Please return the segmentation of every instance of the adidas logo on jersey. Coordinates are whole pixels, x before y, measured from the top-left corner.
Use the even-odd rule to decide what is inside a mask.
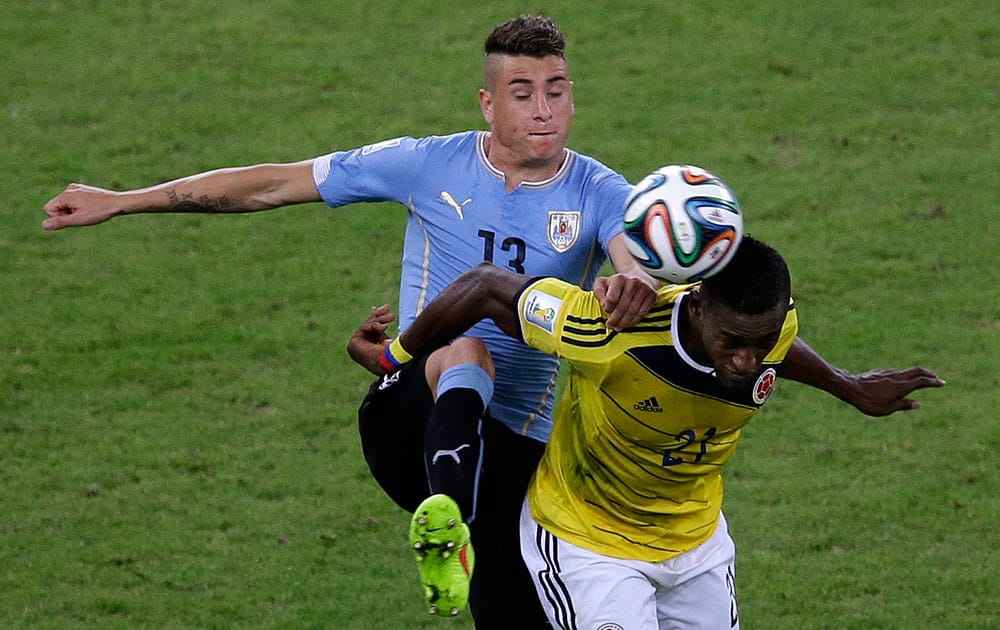
[[[636,403],[633,408],[640,411],[649,412],[661,412],[664,410],[660,407],[655,395],[645,400]]]

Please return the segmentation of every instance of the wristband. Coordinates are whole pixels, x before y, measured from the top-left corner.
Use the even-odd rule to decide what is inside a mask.
[[[404,364],[414,359],[402,346],[399,337],[395,337],[385,348],[379,360],[381,366],[389,373],[396,371]]]

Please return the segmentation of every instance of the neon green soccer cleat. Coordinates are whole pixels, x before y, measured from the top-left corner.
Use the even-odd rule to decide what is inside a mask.
[[[411,519],[409,541],[415,554],[425,595],[431,614],[446,616],[456,615],[468,604],[469,587],[474,565],[474,554],[470,539],[470,529],[462,520],[460,508],[448,495],[437,494],[429,497],[422,502]]]

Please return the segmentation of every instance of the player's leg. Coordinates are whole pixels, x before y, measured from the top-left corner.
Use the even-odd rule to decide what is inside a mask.
[[[484,459],[479,496],[478,516],[471,525],[473,541],[477,554],[477,569],[473,576],[470,595],[470,607],[477,630],[536,630],[550,627],[537,596],[533,582],[520,554],[519,517],[527,487],[544,449],[544,444],[534,439],[517,434],[487,415],[483,422]]]
[[[725,518],[721,516],[714,534],[702,545],[684,554],[653,566],[650,573],[658,584],[657,601],[661,630],[696,630],[705,628],[738,630],[740,626],[735,589],[735,546],[729,534]]]
[[[418,543],[417,557],[423,561],[420,566],[421,581],[432,612],[443,614],[457,613],[466,604],[473,559],[468,528],[462,521],[458,507],[446,495],[428,498],[429,490],[422,445],[434,403],[432,392],[425,379],[426,357],[420,357],[394,373],[377,380],[371,387],[359,410],[359,428],[364,455],[373,476],[389,496],[402,508],[415,514],[411,521],[410,540]],[[432,498],[439,502],[427,504]]]
[[[467,522],[475,520],[482,451],[480,429],[482,417],[493,391],[493,363],[483,341],[473,338],[459,338],[451,344],[432,353],[425,363],[425,379],[435,396],[435,402],[429,417],[423,443],[427,477],[432,495],[419,505],[411,519],[410,536],[430,611],[442,615],[456,614],[467,604],[475,557]]]
[[[537,524],[532,518],[526,501],[522,510],[520,525],[521,551],[536,588],[540,600],[553,627],[589,629],[604,628],[627,628],[631,630],[658,630],[656,589],[643,570],[646,563],[614,558],[587,550],[561,540]]]
[[[480,478],[482,455],[481,420],[493,394],[494,367],[492,359],[484,343],[478,338],[463,337],[432,353],[426,362],[425,375],[428,386],[435,396],[435,402],[429,418],[424,439],[424,455],[431,494],[447,494],[459,504],[464,521],[471,522],[475,519],[478,483]]]
[[[422,448],[427,422],[434,404],[432,393],[425,380],[424,365],[427,357],[421,357],[407,364],[399,371],[376,380],[371,386],[358,411],[359,429],[364,457],[374,478],[393,501],[411,514],[429,494]]]

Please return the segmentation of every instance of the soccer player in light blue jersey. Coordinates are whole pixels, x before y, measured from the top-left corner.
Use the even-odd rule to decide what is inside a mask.
[[[497,27],[485,42],[484,84],[478,98],[489,130],[418,139],[402,138],[292,163],[218,169],[141,189],[119,192],[73,183],[45,205],[44,229],[94,225],[121,215],[156,212],[254,212],[320,200],[336,206],[362,201],[397,201],[408,208],[399,309],[402,330],[440,290],[463,272],[484,261],[527,275],[553,275],[596,291],[614,329],[638,320],[653,303],[656,295],[625,249],[619,223],[628,185],[622,177],[598,162],[565,148],[573,116],[572,85],[561,33],[548,18],[520,16]],[[446,347],[411,361],[398,343],[390,344],[385,331],[395,315],[379,306],[350,340],[355,359],[377,347],[382,362],[368,368],[380,374],[358,411],[363,450],[376,479],[396,502],[411,512],[433,491],[453,495],[470,526],[477,554],[471,588],[467,582],[473,563],[463,523],[457,523],[455,562],[443,563],[463,571],[453,594],[427,589],[429,601],[445,614],[464,603],[462,588],[467,588],[477,628],[538,628],[547,624],[518,550],[518,517],[523,496],[548,436],[556,362],[505,337],[488,322]],[[856,375],[832,367],[798,340],[783,365],[800,365],[802,381],[829,392],[876,416],[917,404],[905,397],[922,383],[920,375],[892,370]],[[594,279],[606,257],[620,274]]]
[[[325,201],[334,207],[362,201],[395,200],[410,208],[404,245],[399,303],[399,327],[404,330],[429,301],[463,271],[482,261],[492,262],[521,274],[556,276],[590,288],[614,240],[621,231],[621,210],[630,188],[623,178],[595,160],[566,149],[543,180],[518,182],[515,187],[491,161],[488,153],[495,142],[492,133],[473,131],[439,137],[401,138],[318,159],[314,165],[319,190]],[[488,321],[475,326],[468,334],[485,341],[496,365],[496,383],[490,404],[490,414],[515,432],[543,442],[551,429],[549,413],[557,361],[511,340]],[[613,256],[617,268],[635,264],[626,256]],[[568,101],[569,82],[558,88]]]
[[[605,296],[624,295],[631,311],[640,316],[653,302],[652,283],[629,256],[621,235],[621,212],[630,189],[625,179],[599,162],[565,148],[573,112],[572,89],[561,36],[549,20],[528,17],[501,26],[487,39],[484,87],[479,93],[482,112],[491,129],[420,139],[403,138],[332,156],[315,162],[320,193],[332,205],[375,199],[395,199],[409,208],[400,297],[400,328],[404,330],[426,304],[461,272],[484,260],[521,274],[556,276],[590,288],[608,255],[617,270],[631,275],[601,280]],[[359,413],[364,451],[374,476],[399,505],[417,514],[410,541],[420,548],[422,575],[429,601],[437,612],[449,612],[464,606],[463,570],[473,563],[440,557],[435,542],[420,533],[420,518],[430,518],[425,529],[437,530],[435,515],[419,506],[430,490],[457,499],[456,508],[439,516],[446,522],[470,522],[478,567],[471,585],[471,603],[477,626],[544,627],[544,621],[530,595],[526,571],[514,556],[517,508],[551,429],[551,411],[558,365],[552,358],[515,342],[486,321],[442,352],[419,358],[411,368],[394,370],[402,359],[398,346],[387,346],[383,355],[384,378],[373,385]],[[384,330],[374,329],[371,336],[354,342],[385,345]],[[460,552],[468,550],[464,532],[452,541]]]

